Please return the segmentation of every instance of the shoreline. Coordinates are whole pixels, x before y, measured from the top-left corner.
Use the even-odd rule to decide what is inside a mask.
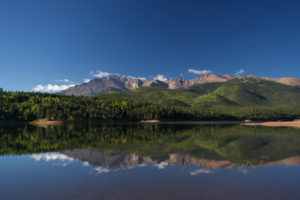
[[[277,127],[293,127],[300,128],[300,121],[245,121],[216,121],[218,120],[212,121],[184,121],[152,120],[130,121],[96,121],[74,120],[65,120],[67,121],[59,120],[52,120],[54,121],[43,119],[39,119],[41,120],[30,121],[32,122],[4,121],[0,121],[0,125],[4,125],[25,124],[29,124],[37,126],[57,126],[69,124],[91,123],[92,124],[119,124],[117,123],[126,124],[238,124],[246,126],[256,126]]]
[[[209,121],[194,121],[196,120],[191,121],[185,120],[187,121],[180,120],[176,121],[172,120],[146,120],[134,121],[124,120],[120,121],[120,120],[113,121],[97,120],[99,121],[79,120],[52,120],[38,119],[40,120],[28,121],[30,122],[16,121],[0,121],[0,125],[6,125],[23,124],[40,125],[38,126],[51,125],[56,126],[70,124],[90,123],[93,124],[120,124],[118,123],[125,124],[149,124],[154,123],[159,124],[237,124],[244,123],[244,121],[227,121],[223,120],[217,121],[219,120]]]
[[[127,124],[153,124],[151,123],[158,124],[205,124],[237,124],[244,123],[244,121],[197,121],[179,121],[155,120],[150,120],[130,121],[125,120],[121,121],[86,121],[82,120],[66,121],[55,120],[51,121],[45,120],[34,120],[36,121],[28,122],[24,122],[26,123],[34,125],[58,125],[82,123],[101,124],[105,124],[103,123],[110,124],[116,124],[120,123]]]
[[[259,126],[276,127],[293,127],[300,128],[300,121],[281,121],[277,122],[252,122],[242,123],[242,125],[249,126]]]
[[[30,124],[43,126],[54,125],[61,125],[68,124],[83,123],[104,124],[102,123],[115,124],[120,123],[131,124],[135,124],[139,123],[144,124],[238,124],[246,126],[256,126],[277,127],[291,127],[300,128],[300,121],[256,121],[252,122],[244,121],[172,121],[156,120],[152,120],[130,121],[90,121],[92,122],[84,121],[61,121],[57,120],[53,121],[45,121],[41,120],[41,121],[34,122],[30,122]]]

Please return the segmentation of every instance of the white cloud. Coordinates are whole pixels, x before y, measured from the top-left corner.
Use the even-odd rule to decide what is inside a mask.
[[[90,165],[89,162],[85,161],[81,164],[85,167],[85,166],[89,166]]]
[[[106,72],[104,72],[99,70],[95,71],[98,73],[92,73],[93,76],[97,78],[101,78],[106,77],[113,74]]]
[[[61,163],[55,164],[55,166],[59,166],[64,167],[68,166],[71,162],[68,163],[65,162]]]
[[[144,163],[145,164],[142,164],[134,165],[128,168],[129,169],[133,169],[142,167],[146,167],[148,165]]]
[[[190,175],[193,176],[200,174],[210,174],[214,172],[212,170],[204,169],[199,169],[191,172],[190,171]]]
[[[243,168],[244,167],[239,167],[238,170],[243,174],[247,175],[248,173],[247,169]]]
[[[95,170],[97,174],[107,173],[111,171],[111,170],[101,167],[97,167],[93,169]]]
[[[244,74],[245,72],[245,70],[243,69],[241,69],[235,73],[235,76],[240,76]]]
[[[69,88],[75,86],[75,84],[63,85],[52,84],[49,84],[45,85],[38,85],[32,89],[36,92],[57,92],[68,89]]]
[[[188,72],[199,75],[202,75],[212,73],[212,71],[210,70],[201,70],[189,69]]]
[[[158,74],[156,75],[158,76],[154,77],[154,81],[155,80],[163,81],[168,79],[163,75],[159,74]]]
[[[69,83],[73,83],[75,82],[68,80],[70,79],[63,79],[61,80],[54,80],[57,82],[64,82]]]
[[[64,167],[68,165],[68,163],[62,163],[64,164],[60,165]]]
[[[169,165],[168,163],[164,162],[160,162],[160,163],[155,165],[157,168],[161,170],[162,169],[163,169]]]
[[[94,77],[98,78],[102,78],[106,77],[110,75],[118,75],[120,74],[115,74],[107,72],[102,72],[104,71],[97,70],[96,73],[91,72],[91,75]],[[127,75],[128,77],[136,79],[145,80],[147,79],[144,77],[138,77]],[[90,79],[86,79],[84,80],[88,80]]]
[[[62,82],[65,84],[53,84],[51,83],[44,85],[39,84],[32,88],[34,92],[58,92],[64,90],[65,90],[78,84],[74,82],[69,79],[65,78],[66,79],[58,79],[53,81],[58,82]],[[120,75],[107,72],[102,72],[104,71],[97,70],[96,73],[92,72],[89,73],[90,76],[97,78],[101,78],[106,77],[110,75]],[[141,80],[146,80],[146,78],[145,77],[141,77],[127,76],[129,77]],[[87,83],[91,81],[93,79],[91,78],[84,78],[83,81],[83,83]],[[157,78],[160,80],[164,79],[165,81],[165,77],[159,74]]]
[[[91,81],[91,79],[85,78],[84,81],[84,83],[87,83]]]
[[[128,75],[129,78],[137,79],[142,80],[146,80],[146,78],[144,77],[137,77]]]
[[[34,154],[30,156],[36,161],[46,160],[45,161],[47,162],[57,160],[64,161],[68,161],[70,162],[74,160],[74,158],[66,156],[66,155],[59,153],[44,153],[40,154]]]

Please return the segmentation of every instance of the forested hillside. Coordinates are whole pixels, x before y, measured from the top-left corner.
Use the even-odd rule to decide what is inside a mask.
[[[255,120],[292,120],[300,118],[300,110],[284,106],[274,106],[270,107],[262,106],[225,106],[203,107],[188,107],[184,105],[179,105],[181,101],[176,102],[177,106],[171,106],[161,105],[149,102],[129,99],[125,99],[113,97],[92,96],[88,97],[68,96],[53,94],[14,92],[0,92],[0,121],[31,121],[46,118],[49,120],[64,120],[103,121],[130,121],[151,120],[155,119],[168,121],[173,120],[178,120],[182,121],[191,120]],[[190,95],[186,100],[193,97],[194,93],[184,92],[185,94]],[[163,99],[163,93],[155,97]],[[175,93],[170,96],[176,95],[178,91],[174,91]],[[158,88],[152,88],[154,91]],[[149,99],[154,96],[150,95]],[[164,95],[167,96],[169,92]],[[186,99],[179,99],[183,101]]]
[[[193,104],[193,100],[199,96],[199,95],[195,93],[176,90],[173,90],[160,87],[142,87],[144,88],[139,88],[134,90],[128,91],[112,91],[101,94],[99,95],[102,96],[113,98],[122,98],[131,99],[150,102],[159,104],[163,105],[174,106],[182,106],[189,107]]]
[[[220,97],[241,106],[276,106],[283,105],[291,107],[300,107],[300,87],[294,86],[289,86],[274,82],[270,81],[261,80],[250,78],[244,78],[242,79],[235,79],[227,82],[214,90],[214,91],[201,96],[194,100],[197,106],[209,105],[213,105],[215,103],[220,103],[219,99],[216,98],[216,101],[209,100],[214,97]]]
[[[199,108],[207,107],[209,108],[217,106],[286,106],[292,108],[300,108],[300,86],[289,86],[282,84],[276,82],[246,77],[248,78],[237,78],[226,82],[212,83],[194,85],[186,89],[172,90],[159,87],[154,87],[140,88],[129,91],[113,91],[100,94],[102,96],[120,98],[135,99],[159,104],[163,105],[180,106]]]
[[[38,119],[47,118],[50,120],[119,120],[132,121],[150,119],[182,119],[189,116],[189,114],[183,111],[167,108],[151,103],[129,100],[123,100],[114,98],[92,97],[83,97],[67,96],[52,94],[33,93],[15,92],[0,92],[0,120],[32,121]]]

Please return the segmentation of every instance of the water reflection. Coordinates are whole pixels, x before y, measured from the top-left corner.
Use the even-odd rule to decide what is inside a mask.
[[[43,161],[43,160],[47,162],[55,161],[57,165],[65,167],[74,161],[74,158],[68,156],[60,153],[52,152],[54,153],[47,153],[35,154],[31,155],[31,159],[32,158],[36,161]]]
[[[70,162],[74,159],[82,160],[87,165],[101,166],[107,169],[125,169],[135,166],[148,164],[152,163],[160,168],[168,164],[173,164],[179,166],[188,164],[194,164],[208,169],[227,168],[231,168],[241,166],[259,167],[260,166],[277,164],[290,165],[298,165],[300,162],[300,130],[293,128],[247,127],[236,125],[203,125],[192,124],[152,125],[131,124],[129,125],[112,125],[90,126],[85,125],[39,128],[30,126],[16,127],[0,127],[1,134],[0,139],[1,147],[0,154],[5,155],[16,154],[33,153],[32,157],[36,160],[61,160],[66,162]],[[61,153],[56,153],[36,154],[43,152],[53,152],[53,151]]]
[[[214,124],[170,124],[151,125],[133,124],[115,125],[78,125],[42,128],[30,126],[0,127],[0,188],[0,196],[4,199],[102,199],[173,199],[229,199],[297,199],[300,195],[300,129],[290,128],[246,127],[232,124],[228,125]]]
[[[33,154],[31,157],[35,160],[37,161],[44,160],[48,162],[49,161],[56,160],[72,162],[75,159],[73,158],[72,158],[60,153],[45,153],[41,154]]]
[[[243,174],[247,174],[248,172],[246,168],[251,167],[255,168],[264,166],[281,165],[291,166],[296,165],[300,165],[300,156],[286,158],[278,161],[267,162],[263,162],[259,164],[249,166],[244,164],[233,163],[227,160],[212,160],[195,157],[189,154],[170,154],[166,156],[160,157],[140,156],[135,154],[117,153],[111,153],[93,149],[77,149],[73,150],[66,150],[59,152],[34,154],[30,157],[36,161],[54,162],[54,164],[65,167],[75,161],[81,162],[83,167],[91,166],[97,174],[101,174],[115,171],[131,169],[139,167],[153,166],[160,170],[162,170],[171,165],[178,166],[193,165],[200,168],[190,172],[191,176],[202,174],[212,174],[216,170],[222,168],[236,168]]]

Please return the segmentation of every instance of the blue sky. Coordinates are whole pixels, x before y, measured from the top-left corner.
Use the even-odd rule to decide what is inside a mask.
[[[182,77],[190,79],[199,75],[187,71],[191,69],[198,71],[207,70],[215,74],[233,74],[242,69],[248,74],[272,77],[300,77],[300,5],[299,1],[255,0],[248,1],[214,0],[203,1],[175,0],[94,0],[0,0],[0,86],[6,90],[16,90],[31,91],[38,85],[45,85],[49,84],[58,86],[82,83],[86,79],[90,79],[101,72],[124,74],[152,79],[159,74],[167,78]]]

